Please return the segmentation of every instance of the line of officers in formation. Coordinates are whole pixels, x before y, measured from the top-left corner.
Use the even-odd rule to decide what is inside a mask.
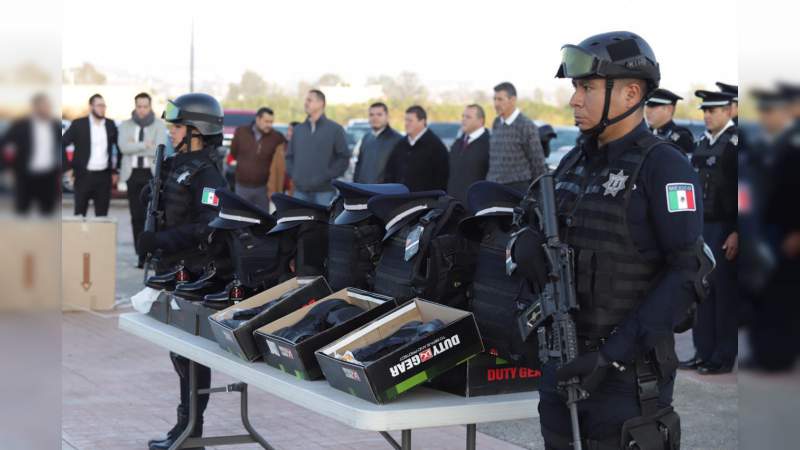
[[[543,360],[539,408],[541,430],[548,449],[574,449],[569,415],[562,387],[564,381],[577,376],[588,397],[578,403],[583,448],[596,449],[676,449],[680,447],[680,418],[672,408],[673,386],[678,366],[705,374],[729,373],[735,364],[740,310],[748,309],[754,328],[754,346],[759,364],[773,366],[778,352],[785,368],[796,356],[774,351],[774,340],[787,336],[774,331],[772,316],[788,303],[758,300],[776,283],[783,298],[796,281],[781,269],[800,254],[799,213],[790,211],[797,178],[792,172],[800,156],[792,150],[800,143],[797,122],[798,89],[757,92],[764,133],[758,133],[760,146],[746,147],[737,127],[738,88],[719,83],[720,91],[698,91],[707,131],[694,146],[688,131],[677,126],[670,120],[679,97],[660,87],[660,68],[653,49],[643,38],[631,32],[611,32],[590,37],[576,45],[564,45],[556,77],[571,79],[574,90],[570,102],[581,137],[555,170],[555,197],[562,240],[573,249],[579,309],[574,312],[579,342],[579,357],[562,367]],[[178,254],[207,240],[211,220],[259,221],[244,203],[217,212],[205,206],[215,203],[213,191],[227,186],[212,157],[221,141],[223,111],[215,99],[204,94],[187,94],[169,102],[164,115],[177,154],[166,163],[161,209],[165,215],[162,229],[142,232],[136,245],[141,253]],[[167,449],[186,426],[188,414],[187,360],[172,354],[182,384],[177,424],[164,439],[149,442],[150,449]],[[782,243],[776,247],[785,257],[763,250],[764,245],[740,243],[737,208],[744,208],[752,219],[747,231],[773,226],[766,235]],[[514,211],[509,199],[522,199],[523,192],[488,188],[475,215]],[[740,301],[736,283],[737,265],[744,257],[768,280],[742,291],[749,301]],[[316,218],[319,214],[308,214],[307,201],[281,201],[278,225]],[[693,326],[696,356],[680,363],[674,349],[674,333]],[[525,255],[534,255],[520,239],[510,254],[524,275],[533,266],[546,264]],[[393,191],[388,185],[336,184],[364,197]],[[766,195],[757,190],[768,167],[778,187]],[[357,215],[367,210],[366,200],[345,205],[345,212]],[[192,435],[202,435],[202,414],[209,397],[201,396],[199,422]],[[199,375],[201,388],[211,383],[208,368]],[[784,333],[791,332],[790,318],[783,313]],[[716,261],[710,276],[703,262]],[[173,268],[162,266],[159,272],[169,274]],[[652,128],[644,121],[645,110]]]

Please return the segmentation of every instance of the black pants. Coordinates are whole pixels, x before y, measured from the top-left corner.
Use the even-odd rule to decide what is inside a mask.
[[[33,203],[37,203],[41,213],[45,215],[49,215],[53,213],[60,190],[60,180],[61,176],[59,170],[38,174],[29,174],[17,173],[15,181],[15,211],[20,214],[25,214],[29,212]]]
[[[517,181],[519,182],[506,183],[505,186],[509,187],[518,191],[524,194],[526,193],[529,187],[531,182],[529,181]]]
[[[610,368],[607,376],[597,389],[590,397],[578,403],[578,413],[582,438],[596,440],[621,440],[622,424],[628,420],[641,415],[635,371],[631,368],[622,373]],[[553,363],[547,363],[542,368],[539,405],[540,423],[545,440],[546,449],[560,450],[569,448],[551,441],[547,436],[554,434],[571,438],[571,421],[569,411],[561,394],[557,391],[556,368]],[[671,405],[674,385],[674,373],[659,383],[659,393],[658,408],[664,408]]]
[[[708,298],[697,306],[696,322],[693,328],[693,335],[694,343],[698,357],[715,364],[732,365],[736,358],[738,350],[738,316],[740,309],[739,304],[736,268],[737,260],[729,261],[725,256],[722,247],[729,234],[731,226],[722,222],[705,222],[703,233],[705,241],[713,251],[717,266],[711,275],[711,292]]]
[[[110,202],[111,192],[111,170],[105,170],[101,171],[87,171],[75,177],[74,189],[75,215],[87,216],[89,200],[94,200],[95,215],[98,217],[107,216]]]
[[[127,195],[131,217],[131,221],[133,234],[133,240],[135,248],[139,236],[144,227],[146,216],[147,205],[140,200],[140,194],[143,188],[149,183],[152,178],[152,174],[149,169],[139,168],[135,168],[126,182],[127,186]],[[139,254],[139,262],[142,263],[145,255]]]
[[[180,403],[178,407],[179,414],[184,414],[187,418],[190,412],[189,407],[190,390],[189,373],[189,359],[171,352],[170,357],[175,370],[179,377],[180,387]],[[196,363],[197,389],[206,389],[210,388],[211,378],[211,370],[207,367]],[[198,398],[197,424],[203,424],[203,415],[209,401],[209,394],[200,394]]]

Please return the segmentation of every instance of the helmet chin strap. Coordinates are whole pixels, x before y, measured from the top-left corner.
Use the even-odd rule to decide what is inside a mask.
[[[600,122],[592,128],[581,132],[582,134],[594,137],[596,137],[603,133],[607,127],[619,122],[632,114],[642,106],[646,100],[646,96],[643,96],[641,100],[635,105],[620,115],[611,119],[608,118],[609,109],[610,109],[611,96],[614,84],[614,80],[609,78],[610,79],[606,79],[606,89],[604,99],[604,104],[602,116]]]
[[[202,135],[198,133],[193,133],[190,129],[181,141],[179,145],[175,148],[176,152],[191,152],[191,138],[198,137],[202,138]]]

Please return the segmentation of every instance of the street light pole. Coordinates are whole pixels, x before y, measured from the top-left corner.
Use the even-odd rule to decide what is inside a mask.
[[[192,18],[191,27],[190,50],[190,92],[194,92],[194,18]]]

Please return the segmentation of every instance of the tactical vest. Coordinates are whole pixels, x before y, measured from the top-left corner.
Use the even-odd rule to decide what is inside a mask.
[[[228,230],[227,234],[231,258],[234,263],[236,278],[246,287],[267,289],[279,283],[290,271],[289,265],[290,259],[285,255],[281,255],[281,235],[266,235],[266,230],[262,227],[253,226],[240,229]]]
[[[517,323],[518,315],[535,301],[536,295],[532,292],[530,284],[516,271],[509,276],[506,272],[506,247],[510,239],[512,217],[486,217],[481,225],[482,237],[477,246],[476,264],[471,289],[471,305],[486,351],[518,364],[538,365],[536,337],[534,332],[528,341],[522,341]]]
[[[208,167],[214,167],[211,161],[203,157],[191,159],[177,167],[169,173],[164,183],[163,192],[163,202],[165,214],[165,223],[167,228],[171,228],[177,226],[187,223],[191,218],[191,214],[194,208],[199,206],[194,205],[195,201],[192,197],[191,186],[194,176],[202,170]]]
[[[383,228],[374,216],[351,225],[337,225],[332,223],[328,225],[328,260],[326,269],[328,282],[331,288],[335,292],[347,287],[353,287],[366,290],[372,290],[372,274],[381,252],[381,241],[383,234]]]
[[[580,309],[575,317],[579,336],[591,339],[607,338],[618,324],[641,302],[661,268],[663,264],[644,259],[634,244],[627,221],[627,212],[632,192],[642,165],[654,145],[671,145],[649,133],[641,138],[614,160],[602,167],[590,168],[583,151],[577,147],[556,173],[556,200],[562,239],[575,250],[575,267],[576,289]]]
[[[380,259],[375,269],[374,291],[394,298],[401,302],[417,297],[454,307],[467,308],[466,290],[471,273],[466,243],[456,231],[458,221],[466,215],[463,205],[451,197],[442,197],[434,208],[420,213],[384,241]]]
[[[726,174],[721,163],[722,157],[727,147],[736,134],[736,127],[731,127],[722,134],[712,146],[707,137],[701,139],[692,157],[692,163],[698,173],[699,179],[702,186],[704,217],[705,221],[718,221],[724,219],[723,188],[731,181],[726,178],[731,174]]]
[[[296,250],[295,257],[295,274],[300,277],[313,276],[321,276],[325,274],[325,265],[328,253],[328,224],[314,221],[305,222],[298,226],[294,241]]]

